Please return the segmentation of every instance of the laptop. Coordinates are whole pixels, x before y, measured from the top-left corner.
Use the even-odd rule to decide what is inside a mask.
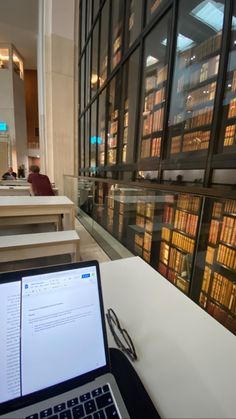
[[[114,377],[110,371],[109,356],[98,261],[89,261],[0,274],[0,418],[35,419],[49,418],[54,419],[72,419],[82,418],[91,419],[130,418]]]

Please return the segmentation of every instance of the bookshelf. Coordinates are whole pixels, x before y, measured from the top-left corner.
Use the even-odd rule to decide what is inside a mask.
[[[236,333],[236,201],[232,200],[215,200],[212,209],[205,260],[205,264],[201,289],[199,300],[199,305],[203,308],[231,331]]]
[[[112,165],[116,164],[117,158],[117,145],[118,125],[118,117],[119,113],[117,108],[111,114],[111,119],[109,123],[110,129],[108,136],[107,143],[107,164]]]
[[[192,269],[192,262],[196,244],[197,229],[199,221],[199,217],[201,206],[201,197],[194,195],[180,194],[175,196],[175,201],[172,203],[165,204],[163,213],[162,224],[161,239],[159,256],[159,260],[157,268],[159,272],[186,294],[189,294]]]
[[[123,137],[122,152],[122,162],[124,162],[125,163],[127,159],[127,151],[128,133],[129,114],[129,102],[127,98],[125,101],[124,111],[123,128],[123,134],[122,139]]]
[[[206,152],[209,146],[216,91],[219,66],[222,33],[220,32],[215,35],[205,39],[197,45],[193,42],[188,49],[177,53],[175,72],[175,79],[172,97],[169,126],[169,156],[177,155],[181,153],[198,152]]]

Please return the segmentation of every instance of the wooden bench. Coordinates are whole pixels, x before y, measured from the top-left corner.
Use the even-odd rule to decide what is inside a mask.
[[[50,232],[27,234],[23,234],[7,236],[1,236],[0,251],[0,263],[32,259],[43,257],[71,254],[72,260],[73,262],[79,260],[79,236],[75,230],[68,230],[64,231]]]
[[[0,217],[0,229],[8,228],[10,227],[22,225],[43,224],[55,224],[56,230],[63,230],[62,219],[61,215],[59,214],[48,214],[50,215],[43,216],[31,215],[33,216],[28,216],[6,217]]]

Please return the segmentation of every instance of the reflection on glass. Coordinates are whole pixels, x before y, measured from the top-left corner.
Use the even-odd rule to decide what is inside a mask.
[[[99,9],[100,4],[100,0],[93,0],[93,19],[94,21],[96,17]]]
[[[101,32],[100,43],[101,49],[100,47],[99,68],[99,84],[101,87],[106,80],[107,78],[108,52],[108,33],[109,11],[109,2],[107,1],[104,6],[102,10],[101,17]]]
[[[120,83],[119,76],[115,76],[112,80],[110,84],[109,93],[109,109],[108,122],[107,155],[107,165],[113,165],[117,163],[117,157],[118,135],[118,130],[119,110],[120,88]]]
[[[97,140],[98,146],[98,166],[104,166],[105,162],[105,142],[106,134],[105,136],[106,122],[106,90],[105,88],[101,94],[100,93],[99,100],[99,104],[98,125],[98,142]]]
[[[93,31],[92,46],[92,67],[90,84],[91,86],[91,96],[93,97],[97,90],[98,82],[98,24],[97,22]]]
[[[81,29],[81,52],[83,48],[85,43],[85,39],[86,21],[86,15],[85,17],[86,11],[86,3],[87,2],[83,1],[81,3],[81,17],[80,21]]]
[[[91,109],[91,124],[90,143],[90,166],[93,172],[94,171],[96,170],[96,155],[97,135],[97,130],[96,126],[97,122],[97,100],[94,102],[93,103]]]
[[[171,155],[202,150],[205,150],[205,155],[209,144],[216,88],[216,83],[219,65],[222,31],[224,8],[224,1],[200,2],[197,6],[195,1],[186,2],[181,0],[180,4],[178,24],[178,30],[174,76],[169,119],[169,151]]]
[[[137,104],[138,80],[139,56],[139,50],[136,50],[131,56],[124,67],[124,73],[123,78],[124,82],[123,86],[124,104],[123,132],[122,145],[122,162],[132,162],[133,160],[134,152],[135,120]]]
[[[85,166],[87,169],[90,165],[89,162],[89,156],[90,138],[90,127],[89,129],[90,121],[90,111],[87,111],[85,115]]]
[[[235,281],[236,273],[236,200],[211,199],[207,199],[203,216],[203,221],[205,221],[205,229],[201,232],[202,238],[201,242],[205,244],[197,259],[198,271],[198,278],[196,280],[201,284],[200,291],[198,291],[198,301],[200,306],[221,323],[236,335],[236,285]],[[204,263],[201,262],[204,255]]]
[[[7,69],[9,66],[9,52],[8,48],[0,48],[0,69]]]
[[[163,275],[171,282],[175,284],[180,290],[187,294],[189,291],[192,268],[193,256],[195,248],[195,244],[201,204],[201,199],[198,195],[182,194],[178,194],[174,195],[166,196],[166,201],[163,212],[162,221],[160,252],[158,266],[158,271]]]
[[[20,58],[18,54],[15,52],[13,52],[13,70],[22,80],[24,77],[23,62]]]
[[[84,166],[84,118],[83,116],[80,120],[80,125],[79,146],[79,154],[80,168],[83,168]]]
[[[223,107],[222,123],[221,130],[221,148],[225,152],[230,152],[234,149],[235,151],[236,141],[236,4],[234,1],[234,7],[232,21],[231,32],[230,49],[225,88],[225,92],[224,96]]]
[[[158,23],[158,24],[147,37],[145,43],[145,63],[143,87],[143,104],[141,142],[141,147],[140,154],[141,158],[160,157],[160,152],[163,133],[163,124],[165,103],[166,91],[166,85],[168,66],[168,62],[167,31],[170,26],[171,16],[169,12],[162,21]]]
[[[85,82],[85,105],[87,105],[88,104],[90,100],[90,96],[91,92],[90,90],[91,76],[90,78],[91,72],[90,66],[91,64],[91,39],[90,39],[87,45],[86,52],[86,63]]]
[[[85,1],[86,5],[86,9],[87,23],[86,29],[87,37],[91,29],[91,25],[92,9],[92,0],[87,0]]]
[[[152,18],[158,10],[161,3],[162,3],[166,0],[147,0],[147,5],[146,20],[147,24]]]
[[[141,29],[142,8],[142,0],[129,0],[129,25],[128,29],[129,29],[128,33],[128,37],[127,41],[128,47],[130,47],[140,33]]]
[[[122,0],[117,0],[112,2],[112,51],[111,55],[112,57],[111,68],[114,69],[119,62],[120,62],[122,53],[122,27],[123,23],[124,7],[124,1]]]
[[[84,97],[85,99],[84,93],[85,85],[84,87],[85,82],[84,84],[85,66],[85,56],[84,53],[81,59],[80,66],[80,112],[82,112],[84,108]]]

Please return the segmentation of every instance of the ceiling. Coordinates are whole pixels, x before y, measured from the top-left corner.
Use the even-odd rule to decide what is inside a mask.
[[[25,69],[36,69],[37,65],[37,43],[38,21],[38,0],[0,0],[0,43],[12,43],[20,53],[24,59]]]

